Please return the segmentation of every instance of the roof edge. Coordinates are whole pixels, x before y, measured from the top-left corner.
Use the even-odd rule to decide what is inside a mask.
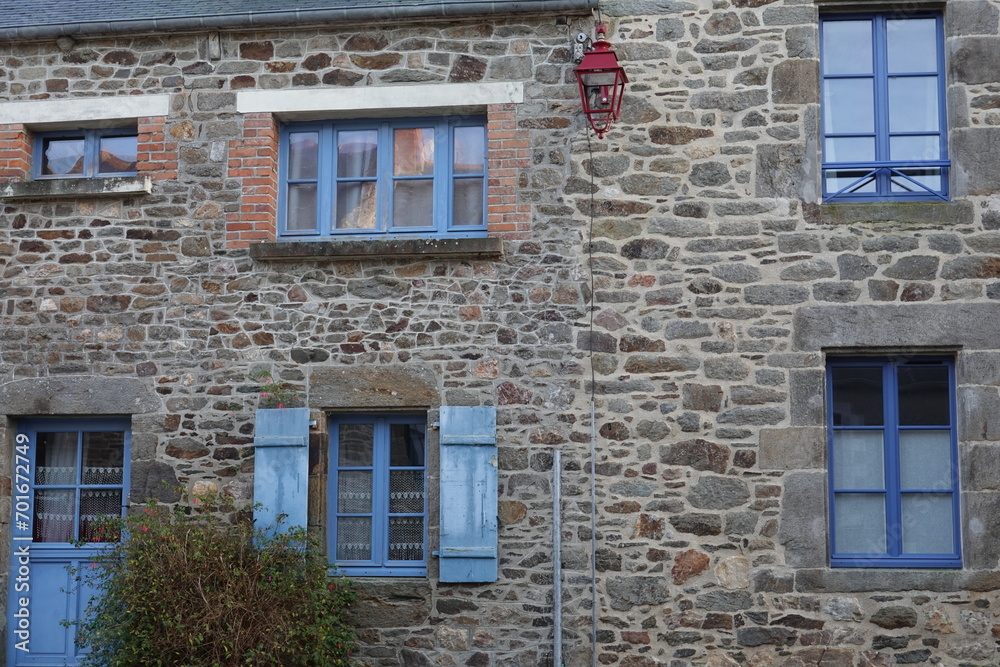
[[[432,3],[392,4],[370,0],[370,4],[332,9],[298,10],[270,12],[253,12],[207,16],[200,16],[26,26],[0,28],[0,41],[53,39],[63,36],[88,36],[159,32],[214,30],[226,30],[338,22],[384,21],[394,19],[435,18],[534,13],[547,13],[551,14],[587,12],[598,7],[598,0],[519,0],[512,2],[497,0],[444,0]]]

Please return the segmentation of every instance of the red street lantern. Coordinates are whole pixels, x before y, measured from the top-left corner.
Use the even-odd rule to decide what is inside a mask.
[[[611,44],[605,40],[606,27],[602,25],[597,25],[597,40],[592,43],[592,50],[585,52],[583,59],[574,70],[578,80],[583,110],[599,139],[603,137],[614,121],[619,118],[625,85],[628,81],[624,69],[618,62],[615,52],[609,48]]]

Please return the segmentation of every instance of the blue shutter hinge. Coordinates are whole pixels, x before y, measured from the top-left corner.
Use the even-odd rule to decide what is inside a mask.
[[[256,447],[269,446],[273,447],[278,446],[285,446],[304,447],[308,446],[308,438],[304,436],[286,435],[276,435],[274,436],[255,436],[252,444]]]
[[[433,552],[440,558],[444,558],[448,557],[455,558],[489,558],[493,559],[497,558],[497,549],[494,547],[442,547],[439,551]]]

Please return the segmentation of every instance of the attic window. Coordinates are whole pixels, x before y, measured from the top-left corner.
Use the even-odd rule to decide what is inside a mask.
[[[36,135],[34,175],[35,179],[64,178],[94,178],[135,175],[137,171],[138,135],[135,128],[117,128],[113,129],[95,129],[41,133]]]

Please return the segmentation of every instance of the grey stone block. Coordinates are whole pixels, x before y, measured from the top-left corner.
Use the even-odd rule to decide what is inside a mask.
[[[758,268],[749,264],[721,264],[713,266],[712,271],[712,275],[717,278],[726,282],[737,283],[751,283],[759,281],[762,274]]]
[[[384,580],[370,578],[354,582],[354,589],[359,597],[352,605],[351,616],[366,627],[380,628],[407,627],[425,622],[432,612],[431,605],[432,594],[430,582],[421,581]]]
[[[182,491],[181,484],[178,480],[174,469],[170,464],[159,461],[134,461],[131,466],[131,473],[129,497],[132,504],[141,504],[151,499],[166,503],[176,503],[181,499]]]
[[[936,278],[938,268],[940,264],[940,258],[933,256],[908,256],[902,258],[883,272],[883,275],[890,278],[908,280],[932,280]]]
[[[817,222],[823,224],[842,225],[889,222],[934,225],[950,227],[972,223],[975,219],[975,210],[973,204],[967,201],[953,201],[949,202],[870,202],[863,203],[825,204],[819,207],[819,215]]]
[[[984,444],[963,444],[960,448],[960,463],[963,488],[972,491],[1000,491],[1000,445]]]
[[[745,291],[745,296],[748,303],[763,305],[790,305],[805,302],[809,297],[809,292],[807,288],[793,285],[759,285],[747,287]]]
[[[826,432],[824,428],[814,427],[794,427],[790,428],[762,429],[760,433],[758,459],[760,468],[764,470],[786,470],[825,469],[826,453]]]
[[[814,298],[818,301],[827,302],[848,303],[856,301],[861,295],[861,288],[851,282],[839,281],[841,282],[829,282],[817,284],[813,287],[813,292]]]
[[[826,473],[798,471],[789,473],[784,476],[784,492],[782,498],[781,518],[778,539],[785,549],[785,564],[794,567],[824,567],[827,562]]]
[[[792,370],[790,374],[790,409],[791,425],[796,426],[824,426],[826,421],[825,390],[825,374],[820,370]]]
[[[665,577],[636,576],[638,577],[617,577],[610,580],[607,585],[608,596],[611,600],[611,607],[617,610],[627,610],[636,605],[661,604],[668,601],[671,596],[668,581]]]
[[[312,372],[309,397],[309,407],[326,409],[339,408],[355,410],[401,408],[437,408],[441,402],[433,373],[411,366],[405,367],[319,368]]]
[[[152,412],[161,409],[161,401],[154,392],[151,384],[134,378],[113,378],[93,376],[68,376],[47,378],[27,378],[8,383],[0,387],[0,405],[6,414],[17,415],[128,415]]]
[[[996,387],[959,387],[957,401],[959,428],[958,438],[962,441],[1000,441],[1000,395]]]
[[[750,497],[750,492],[746,483],[738,478],[726,477],[706,476],[701,478],[690,490],[688,494],[688,501],[694,507],[701,509],[712,509],[716,510],[729,509],[746,503]]]
[[[859,348],[917,346],[961,346],[967,349],[993,349],[997,346],[996,333],[1000,328],[1000,305],[989,303],[951,303],[945,304],[877,305],[844,306],[838,305],[798,308],[793,318],[793,349],[801,351],[818,351],[824,348]]]
[[[992,83],[997,80],[997,73],[1000,69],[1000,37],[994,35],[987,37],[959,37],[948,40],[950,75],[950,80],[967,84],[981,84]]]
[[[780,145],[761,145],[757,147],[757,159],[756,170],[757,176],[756,197],[806,199],[804,187],[809,175],[805,167],[806,152],[803,146],[795,144],[782,144]]]
[[[1000,352],[982,352],[963,352],[958,356],[957,375],[957,385],[1000,385]]]
[[[819,64],[817,60],[811,59],[790,59],[782,62],[774,67],[772,79],[772,101],[777,104],[815,104],[819,102]]]
[[[996,167],[994,156],[1000,153],[1000,128],[990,128],[977,127],[957,129],[951,133],[952,139],[950,149],[953,165],[953,179],[956,196],[969,195],[991,195],[1000,189],[1000,171]],[[993,81],[999,76],[997,72],[1000,67],[1000,40],[995,40],[995,57],[997,64],[993,71]]]
[[[963,497],[963,533],[964,563],[966,567],[977,569],[996,569],[1000,563],[1000,523],[997,519],[1000,514],[1000,494],[992,491],[985,492],[964,492]]]
[[[710,611],[725,612],[734,612],[749,609],[753,606],[753,595],[746,591],[713,591],[696,597],[695,603],[697,607]]]
[[[795,573],[795,590],[804,593],[841,593],[927,591],[950,592],[964,589],[969,579],[961,570],[898,570],[882,568],[847,568],[845,569],[802,569]]]
[[[796,263],[782,270],[779,277],[783,280],[798,281],[810,281],[834,277],[837,271],[828,262],[818,259],[812,259]]]
[[[691,97],[690,106],[696,109],[713,109],[722,111],[737,112],[766,104],[768,100],[768,95],[766,89],[750,89],[745,91],[733,92],[707,91],[697,93]]]
[[[964,128],[970,126],[969,102],[965,86],[963,85],[952,85],[947,90],[948,122],[950,129]]]
[[[790,58],[815,58],[819,56],[818,41],[818,32],[814,24],[806,26],[798,26],[789,28],[785,34],[786,47]]]
[[[970,35],[996,35],[1000,29],[1000,9],[995,2],[987,0],[965,0],[965,1],[949,3],[948,10],[946,14],[946,31],[948,35],[960,37]]]

